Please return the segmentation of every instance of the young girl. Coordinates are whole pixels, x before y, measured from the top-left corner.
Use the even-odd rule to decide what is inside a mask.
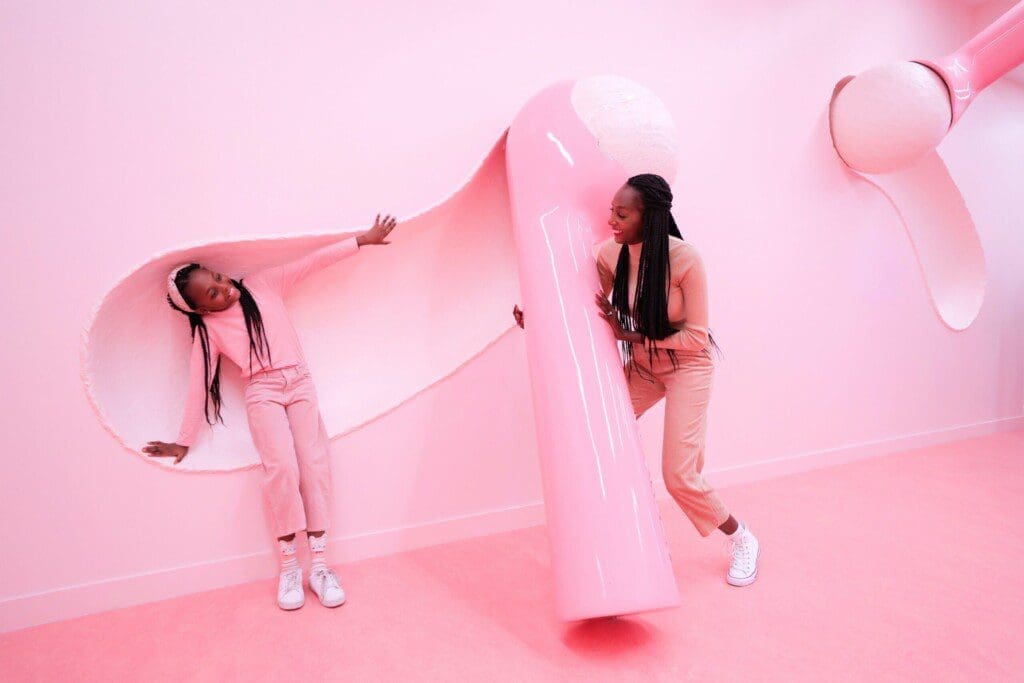
[[[707,413],[714,371],[711,349],[715,346],[708,327],[707,283],[703,263],[695,248],[683,240],[670,211],[673,195],[666,181],[658,175],[644,174],[631,177],[613,197],[609,221],[614,236],[597,247],[597,263],[602,289],[595,298],[601,314],[623,345],[628,386],[634,411],[638,418],[659,400],[666,397],[662,461],[665,487],[703,537],[717,528],[731,539],[732,561],[726,578],[733,586],[747,586],[756,579],[759,544],[754,534],[731,515],[701,473],[704,463]],[[518,324],[523,327],[523,312],[516,307],[513,312]]]
[[[182,425],[175,443],[152,441],[142,450],[152,457],[173,457],[176,465],[184,458],[197,437],[203,416],[209,424],[220,418],[220,359],[222,355],[238,365],[248,382],[245,391],[248,424],[263,467],[262,489],[275,524],[281,562],[277,605],[288,611],[303,606],[302,570],[296,559],[295,534],[306,530],[312,558],[310,586],[325,607],[336,607],[346,600],[335,572],[325,564],[326,538],[331,490],[328,442],[319,411],[316,394],[296,332],[287,315],[283,297],[292,286],[309,275],[357,252],[363,245],[389,245],[388,237],[397,224],[392,216],[378,217],[371,229],[355,237],[324,247],[301,259],[236,280],[193,263],[175,268],[168,277],[168,303],[189,318],[193,340],[189,385]]]

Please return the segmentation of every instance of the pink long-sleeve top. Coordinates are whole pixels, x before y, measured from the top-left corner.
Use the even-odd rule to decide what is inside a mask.
[[[669,259],[670,265],[668,303],[668,319],[677,332],[663,339],[650,342],[658,349],[672,349],[685,355],[702,355],[709,348],[707,278],[703,262],[697,250],[689,243],[675,237],[669,236]],[[596,259],[602,288],[606,296],[611,296],[621,246],[611,238],[599,245],[596,251]],[[631,307],[634,300],[642,244],[631,244],[629,248],[630,261],[628,298]]]
[[[204,317],[209,337],[211,373],[216,366],[219,356],[225,356],[239,366],[245,379],[262,371],[287,368],[305,363],[305,358],[296,332],[288,316],[283,299],[292,286],[309,275],[357,252],[359,248],[356,238],[353,237],[319,249],[300,259],[246,276],[244,282],[259,308],[262,317],[267,344],[270,350],[270,362],[265,364],[253,354],[250,372],[250,346],[241,305],[237,303],[223,311],[208,313]],[[205,407],[207,391],[203,354],[199,336],[195,336],[191,351],[188,388],[183,419],[176,443],[187,446],[193,445],[205,420]]]

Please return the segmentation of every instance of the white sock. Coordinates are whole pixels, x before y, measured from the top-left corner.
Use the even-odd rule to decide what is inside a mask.
[[[284,571],[296,568],[299,566],[296,553],[296,547],[293,539],[292,541],[278,540],[281,566],[281,570]]]
[[[326,532],[318,537],[308,536],[310,550],[312,563],[311,572],[319,568],[327,568],[326,555]]]
[[[733,538],[746,528],[744,524],[737,519],[737,528],[732,534],[728,534],[729,538]]]

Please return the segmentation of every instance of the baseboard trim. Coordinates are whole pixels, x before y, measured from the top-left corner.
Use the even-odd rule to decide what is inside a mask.
[[[276,560],[270,549],[254,553],[225,557],[59,588],[0,600],[0,633],[86,615],[274,577],[277,572]],[[413,526],[387,529],[346,537],[330,537],[331,557],[337,562],[346,563],[464,539],[544,524],[543,502],[538,501],[522,505],[433,521]]]
[[[277,571],[272,553],[268,550],[64,587],[0,600],[0,633],[90,614],[273,577]],[[1024,430],[1024,415],[793,455],[706,472],[716,487],[725,487],[788,475],[947,442],[1020,430]],[[428,522],[414,526],[380,530],[352,536],[331,538],[332,554],[339,562],[351,562],[444,543],[543,524],[545,514],[540,500],[521,505]],[[658,486],[659,498],[665,497],[663,487]]]
[[[789,455],[745,464],[735,467],[718,469],[708,468],[706,474],[716,487],[724,487],[768,479],[843,464],[848,462],[922,448],[943,443],[997,434],[1024,430],[1024,415],[1011,417],[872,441]]]

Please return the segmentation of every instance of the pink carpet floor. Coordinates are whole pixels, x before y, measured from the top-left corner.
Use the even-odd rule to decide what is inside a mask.
[[[221,681],[227,680],[462,681],[727,681],[947,681],[1024,680],[1024,431],[957,442],[721,490],[726,503],[760,536],[763,551],[759,580],[749,588],[735,589],[724,582],[728,556],[718,535],[702,540],[679,512],[666,503],[663,512],[683,600],[682,608],[637,616],[565,625],[553,620],[544,529],[526,529],[338,567],[350,602],[337,610],[322,609],[311,593],[300,611],[285,614],[274,605],[274,583],[264,581],[46,625],[0,636],[0,680]]]

